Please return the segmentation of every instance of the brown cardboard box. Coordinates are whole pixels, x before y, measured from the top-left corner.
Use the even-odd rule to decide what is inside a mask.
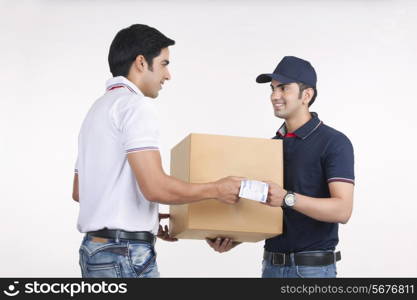
[[[250,179],[263,181],[268,180],[283,185],[283,164],[282,141],[269,139],[236,137],[216,135],[198,134],[190,134],[171,150],[171,175],[179,179],[192,183],[201,183],[214,181],[227,176],[241,176]],[[241,198],[237,204],[233,205],[224,204],[214,199],[188,204],[170,206],[170,234],[177,238],[190,239],[197,239],[214,238],[219,236],[231,238],[236,241],[257,242],[278,235],[282,233],[282,209],[268,206],[255,201]]]

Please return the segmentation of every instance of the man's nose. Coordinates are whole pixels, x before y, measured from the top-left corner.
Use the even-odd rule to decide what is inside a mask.
[[[171,75],[169,71],[168,70],[166,71],[165,80],[170,80],[171,79]]]
[[[282,92],[277,89],[278,90],[274,90],[271,95],[271,100],[277,100],[281,99],[282,93]]]

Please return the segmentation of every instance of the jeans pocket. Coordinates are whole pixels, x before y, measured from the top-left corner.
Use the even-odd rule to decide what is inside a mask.
[[[80,260],[79,261],[82,273],[82,278],[120,278],[122,274],[121,268],[119,264],[120,256],[119,252],[124,248],[122,247],[116,247],[111,245],[107,245],[96,251],[92,253],[90,253],[88,248],[82,245],[79,252],[80,256]],[[127,250],[125,246],[126,251],[127,253]]]
[[[325,274],[326,274],[325,269],[324,267],[320,266],[296,266],[296,273],[298,277],[303,278],[319,278],[326,277]]]
[[[86,267],[86,277],[91,278],[121,278],[121,275],[120,268],[117,264],[113,263],[105,264],[88,264],[87,262]]]
[[[336,277],[336,273],[335,266],[333,263],[332,265],[324,266],[296,266],[296,272],[298,277],[303,278],[332,278]]]
[[[329,265],[325,267],[326,271],[326,277],[329,278],[336,278],[337,276],[337,271],[336,264],[333,264]]]
[[[156,254],[154,249],[152,245],[146,244],[142,244],[136,243],[138,244],[129,244],[129,258],[132,268],[137,276],[138,277],[159,277],[159,274],[157,270],[156,259]]]

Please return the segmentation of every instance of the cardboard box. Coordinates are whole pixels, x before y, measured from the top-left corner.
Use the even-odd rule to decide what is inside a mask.
[[[171,175],[179,179],[192,183],[202,183],[215,181],[227,176],[241,176],[250,179],[263,181],[268,180],[283,185],[283,158],[282,141],[269,139],[237,137],[202,134],[190,134],[171,150]],[[179,239],[200,239],[220,237],[228,237],[236,241],[247,242],[257,242],[278,235],[282,233],[282,209],[278,207],[270,207],[255,201],[241,198],[237,204],[233,205],[225,204],[214,199],[188,204],[170,206],[170,234]]]

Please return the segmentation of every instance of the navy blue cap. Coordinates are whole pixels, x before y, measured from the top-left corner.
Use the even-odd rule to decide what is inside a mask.
[[[280,62],[272,74],[262,74],[257,77],[256,82],[260,83],[264,83],[269,82],[274,79],[284,84],[295,82],[300,82],[312,87],[316,88],[317,77],[316,73],[314,69],[311,64],[307,61],[293,56],[285,56]]]

